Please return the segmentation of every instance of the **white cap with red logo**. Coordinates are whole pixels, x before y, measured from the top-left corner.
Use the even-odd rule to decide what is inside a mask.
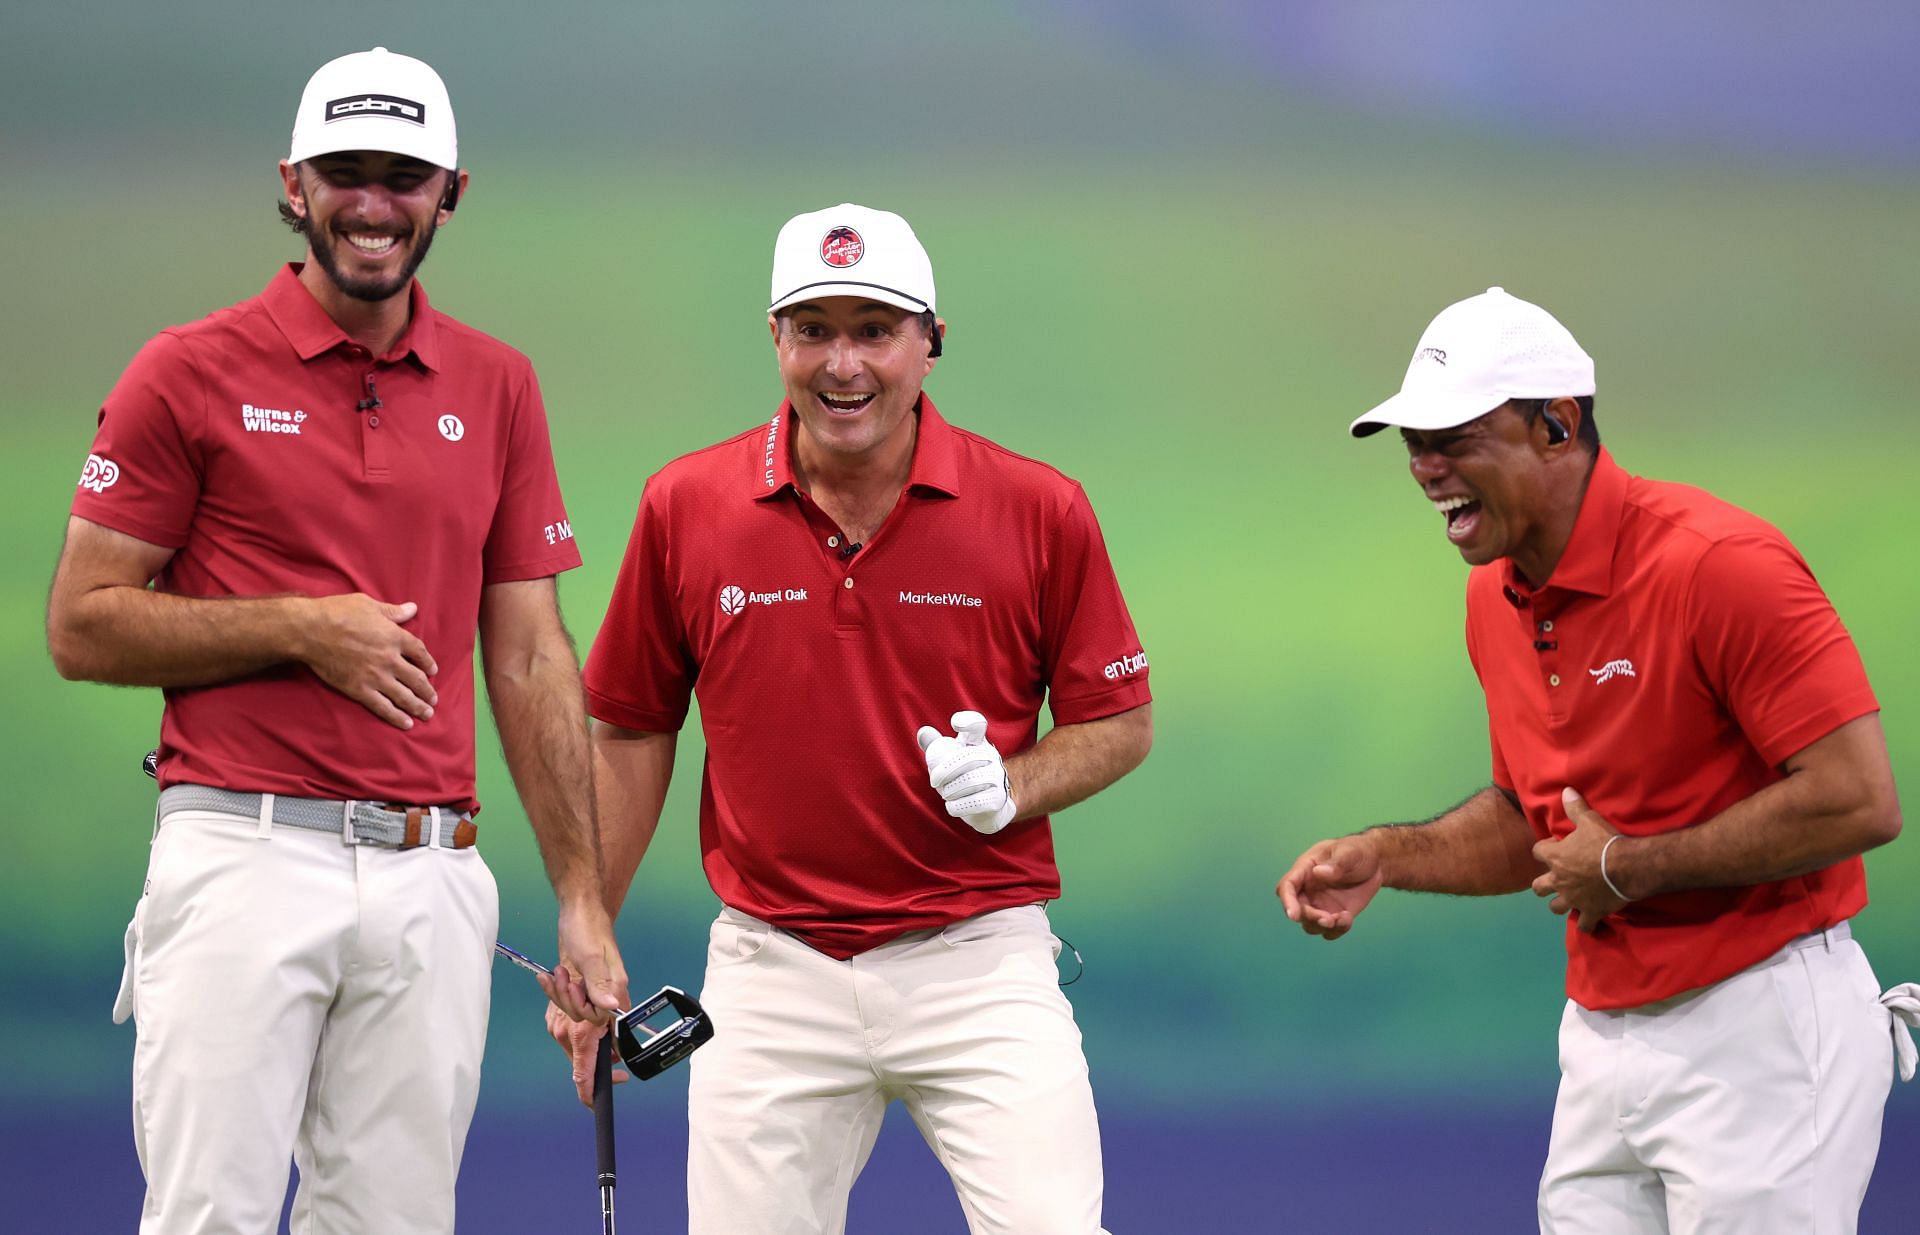
[[[315,72],[304,89],[294,125],[288,161],[295,163],[324,154],[355,150],[374,150],[406,155],[452,171],[458,167],[456,128],[446,88],[436,71],[420,60],[379,47],[333,59]]]
[[[855,296],[890,304],[916,313],[935,310],[935,289],[930,260],[908,223],[900,215],[847,203],[794,217],[783,226],[775,242],[769,313],[806,301],[837,296]]]
[[[1511,399],[1544,399],[1595,394],[1595,365],[1566,328],[1544,309],[1493,286],[1486,292],[1451,305],[1434,318],[1418,342],[1399,393],[1351,423],[1350,434],[1362,438],[1390,425],[1430,431],[1453,428],[1486,414]]]

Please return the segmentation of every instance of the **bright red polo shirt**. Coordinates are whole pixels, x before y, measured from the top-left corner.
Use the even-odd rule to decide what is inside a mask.
[[[411,288],[411,325],[389,355],[376,358],[350,340],[297,280],[297,263],[278,273],[261,295],[156,336],[135,357],[106,401],[72,514],[176,552],[156,581],[159,590],[192,597],[319,596],[356,592],[421,608],[407,628],[424,641],[438,665],[436,715],[406,731],[391,727],[299,665],[287,664],[227,683],[165,691],[158,779],[256,792],[475,807],[473,650],[482,585],[552,575],[580,564],[555,477],[544,409],[529,360],[507,346],[432,309],[417,281]]]
[[[1653,835],[1699,824],[1781,778],[1785,759],[1878,706],[1852,640],[1802,558],[1777,528],[1698,489],[1631,476],[1601,450],[1567,548],[1546,584],[1534,590],[1506,560],[1472,570],[1467,592],[1467,643],[1488,702],[1495,783],[1514,789],[1536,834],[1560,838],[1571,831],[1560,793],[1571,785],[1609,822],[1629,836]],[[1713,983],[1762,960],[1796,936],[1843,922],[1867,903],[1863,863],[1857,856],[1808,875],[1757,886],[1677,892],[1632,903],[1587,936],[1568,924],[1568,995],[1588,1009],[1633,1007]]]
[[[881,528],[849,559],[834,524],[795,484],[789,456],[792,409],[784,403],[771,422],[670,464],[647,482],[612,600],[584,670],[591,714],[615,725],[644,731],[677,732],[697,691],[707,748],[701,803],[701,843],[709,881],[724,903],[786,928],[822,952],[844,959],[910,930],[936,928],[981,912],[1051,899],[1061,891],[1047,818],[1025,820],[987,837],[944,813],[914,735],[967,707],[989,718],[989,739],[1006,755],[1034,745],[1043,700],[1058,725],[1092,721],[1148,703],[1147,667],[1088,500],[1078,484],[1055,470],[945,423],[925,397],[906,491]]]

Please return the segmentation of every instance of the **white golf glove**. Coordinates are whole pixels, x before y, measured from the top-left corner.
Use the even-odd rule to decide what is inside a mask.
[[[1009,793],[1009,785],[1001,753],[985,739],[987,720],[977,711],[959,711],[950,718],[956,736],[945,736],[932,726],[921,726],[916,737],[924,754],[931,786],[945,800],[947,812],[983,834],[995,834],[1013,820],[1018,810]]]

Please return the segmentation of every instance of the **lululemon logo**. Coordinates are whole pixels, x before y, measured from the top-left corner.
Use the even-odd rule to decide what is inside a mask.
[[[746,605],[747,599],[743,590],[737,586],[729,585],[722,589],[719,596],[719,605],[722,612],[729,616],[736,615],[742,611]]]
[[[455,414],[445,413],[439,417],[438,424],[439,431],[444,438],[451,442],[460,441],[464,435],[464,424]]]

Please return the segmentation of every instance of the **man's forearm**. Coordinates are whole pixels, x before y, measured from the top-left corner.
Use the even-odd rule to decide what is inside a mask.
[[[1788,761],[1787,775],[1698,825],[1646,837],[1624,836],[1609,849],[1608,877],[1631,899],[1698,888],[1752,886],[1817,871],[1891,840],[1901,831],[1900,809],[1878,714],[1859,718],[1814,743]]]
[[[656,830],[670,782],[677,741],[676,733],[626,730],[595,720],[590,733],[604,866],[603,894],[609,916],[617,916]]]
[[[310,600],[295,596],[256,598],[188,598],[133,585],[99,587],[50,608],[49,646],[57,669],[64,678],[134,686],[187,687],[226,681],[301,657],[305,629],[313,616]]]
[[[1372,841],[1379,855],[1383,885],[1404,890],[1461,895],[1499,895],[1525,890],[1542,869],[1530,854],[1536,838],[1517,805],[1504,791],[1490,785],[1445,813],[1423,823],[1377,826],[1361,834]]]
[[[1122,713],[1090,722],[1055,726],[1033,748],[1005,759],[1010,793],[1018,809],[1017,819],[1031,818],[1065,809],[1103,790],[1140,765],[1150,750],[1153,733],[1150,703]]]
[[[598,894],[602,880],[582,690],[572,650],[562,636],[557,647],[544,648],[519,663],[497,666],[488,660],[486,677],[490,701],[508,767],[535,835],[551,885],[561,901]]]

